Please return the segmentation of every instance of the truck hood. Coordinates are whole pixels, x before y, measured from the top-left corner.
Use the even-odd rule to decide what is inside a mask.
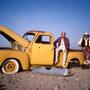
[[[19,44],[22,45],[23,47],[27,47],[29,45],[29,42],[21,36],[18,34],[16,32],[12,31],[12,30],[4,26],[0,25],[0,33],[4,34],[4,36],[8,38],[8,40],[11,38],[12,39],[19,43]],[[8,36],[8,37],[7,36]]]

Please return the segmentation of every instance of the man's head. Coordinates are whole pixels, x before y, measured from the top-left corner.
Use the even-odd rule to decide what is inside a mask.
[[[83,34],[84,38],[89,38],[89,33],[86,32]]]
[[[61,36],[63,39],[66,35],[66,33],[65,32],[61,32]]]

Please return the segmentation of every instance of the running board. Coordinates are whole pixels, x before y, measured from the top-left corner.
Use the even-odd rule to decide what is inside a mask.
[[[52,67],[52,68],[48,70],[44,67],[40,68],[35,68],[31,69],[32,71],[32,73],[40,73],[45,74],[58,75],[68,76],[69,74],[69,70],[67,68],[63,69],[64,68],[58,68]]]

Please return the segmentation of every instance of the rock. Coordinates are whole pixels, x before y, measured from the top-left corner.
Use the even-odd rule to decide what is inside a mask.
[[[60,90],[60,87],[58,86],[56,86],[54,90]]]
[[[77,77],[76,81],[80,80],[78,79]]]
[[[33,78],[33,75],[31,75],[31,78]]]

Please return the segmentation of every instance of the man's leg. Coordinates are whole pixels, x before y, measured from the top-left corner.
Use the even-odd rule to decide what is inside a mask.
[[[86,47],[84,47],[82,48],[85,59],[86,62],[87,56],[87,51]]]
[[[61,47],[57,47],[56,50],[55,61],[55,63],[59,63],[58,62],[59,51],[61,50]]]
[[[87,47],[83,47],[83,51],[85,59],[84,62],[85,66],[87,64],[88,54]]]
[[[67,50],[63,50],[63,65],[64,69],[66,66],[65,66],[67,58]]]
[[[86,63],[87,65],[90,64],[90,52],[89,47],[86,47]]]
[[[55,65],[58,61],[58,50],[59,52],[58,46],[55,51],[56,51],[55,58],[55,63],[54,61]]]
[[[87,60],[88,64],[90,64],[90,47],[88,47],[88,49]]]

